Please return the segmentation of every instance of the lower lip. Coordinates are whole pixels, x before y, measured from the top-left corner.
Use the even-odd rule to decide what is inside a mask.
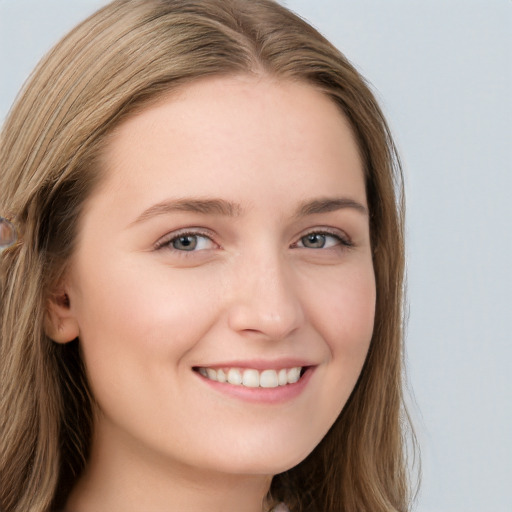
[[[197,376],[205,383],[216,391],[237,399],[243,400],[248,402],[270,404],[280,404],[292,400],[301,394],[307,385],[314,371],[314,367],[308,367],[297,383],[271,388],[253,388],[240,385],[234,385],[227,383],[222,383],[215,381],[209,379],[196,372]]]

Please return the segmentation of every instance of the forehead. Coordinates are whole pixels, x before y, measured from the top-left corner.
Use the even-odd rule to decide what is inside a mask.
[[[169,93],[125,121],[112,133],[102,159],[106,175],[103,190],[123,194],[136,204],[162,200],[170,193],[182,195],[243,195],[241,190],[246,189],[246,201],[251,202],[251,179],[267,183],[269,191],[289,192],[291,183],[297,195],[304,195],[313,182],[322,182],[324,196],[345,179],[356,195],[364,194],[364,182],[360,156],[350,125],[333,100],[310,85],[258,76],[244,75],[201,79]]]

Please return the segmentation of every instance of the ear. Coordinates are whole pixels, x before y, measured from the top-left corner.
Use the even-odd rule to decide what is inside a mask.
[[[45,332],[47,336],[57,343],[64,344],[70,342],[79,336],[79,328],[78,323],[72,311],[69,297],[63,287],[51,294],[47,302],[47,308],[45,322]]]

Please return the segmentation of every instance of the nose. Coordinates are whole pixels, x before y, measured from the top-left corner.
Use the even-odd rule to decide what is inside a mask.
[[[230,284],[231,292],[231,298],[228,314],[229,327],[240,334],[258,336],[264,339],[273,340],[280,340],[289,336],[297,330],[304,324],[305,314],[297,285],[293,277],[293,270],[283,261],[279,257],[254,258],[249,262],[245,261],[239,265]]]

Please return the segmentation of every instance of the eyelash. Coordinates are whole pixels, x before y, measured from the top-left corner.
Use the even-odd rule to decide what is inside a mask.
[[[317,250],[321,249],[352,248],[354,245],[350,238],[346,235],[342,234],[337,231],[333,231],[326,229],[314,229],[302,235],[299,239],[293,246],[296,247],[298,243],[303,243],[302,241],[309,236],[313,235],[329,237],[336,239],[337,243],[334,246],[326,248],[322,247],[317,249]],[[299,247],[307,249],[309,247]]]
[[[329,249],[352,248],[354,245],[349,237],[338,232],[332,231],[325,229],[317,229],[307,232],[299,237],[298,241],[291,245],[292,248],[310,249],[312,250]],[[191,237],[203,237],[215,244],[215,242],[211,233],[207,231],[193,229],[175,233],[166,236],[155,244],[155,250],[166,249],[170,250],[181,255],[186,255],[187,252],[199,252],[195,250],[188,251],[177,249],[171,246],[173,243],[180,238]],[[303,246],[299,246],[298,244],[311,235],[330,237],[336,239],[337,243],[331,247],[310,248]]]
[[[211,233],[207,231],[203,231],[199,229],[193,229],[180,232],[170,234],[166,236],[155,244],[155,250],[163,249],[167,249],[177,253],[183,254],[189,252],[197,252],[195,251],[190,251],[180,250],[172,247],[173,242],[174,242],[180,238],[191,237],[202,237],[207,239],[214,243],[213,238]]]

